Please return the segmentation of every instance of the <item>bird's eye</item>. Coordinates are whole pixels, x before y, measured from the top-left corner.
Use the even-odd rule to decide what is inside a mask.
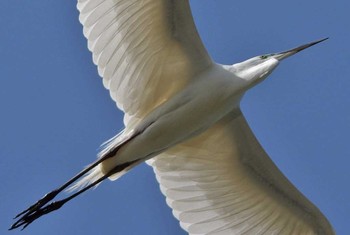
[[[270,56],[268,55],[264,55],[260,56],[260,59],[266,59]]]

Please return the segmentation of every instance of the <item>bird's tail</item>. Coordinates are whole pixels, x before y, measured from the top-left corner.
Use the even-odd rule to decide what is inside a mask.
[[[126,133],[123,131],[118,134],[105,142],[101,145],[100,150],[98,154],[98,158],[103,158],[114,150],[118,148],[132,138],[133,134],[133,131]],[[70,192],[77,191],[96,181],[105,175],[101,168],[101,163],[89,171],[80,179],[67,189],[66,191]],[[139,163],[138,161],[131,163],[120,171],[115,173],[108,177],[111,180],[116,180],[127,172],[133,167]],[[96,187],[100,184],[98,184],[94,187]]]

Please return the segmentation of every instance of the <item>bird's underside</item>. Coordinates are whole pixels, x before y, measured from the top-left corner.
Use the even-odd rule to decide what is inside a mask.
[[[62,186],[48,194],[19,215],[16,222],[11,229],[27,226],[39,217],[58,209],[64,204],[109,177],[116,179],[138,164],[150,158],[148,162],[154,170],[162,192],[182,227],[190,234],[213,234],[217,235],[244,234],[334,234],[330,224],[320,211],[293,186],[272,162],[253,135],[239,108],[239,101],[243,94],[242,88],[229,89],[219,83],[228,79],[229,70],[212,62],[197,33],[191,14],[188,0],[78,0],[79,18],[84,27],[84,34],[88,40],[88,45],[104,85],[110,92],[111,97],[125,114],[124,121],[126,128],[121,134],[109,142],[98,160]],[[79,179],[75,193],[60,201],[49,204],[57,195]],[[245,80],[233,75],[236,85]],[[235,91],[234,99],[230,100],[229,91]],[[166,126],[171,130],[167,133]]]

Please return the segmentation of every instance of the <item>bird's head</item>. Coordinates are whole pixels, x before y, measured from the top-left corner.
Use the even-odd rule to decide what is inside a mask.
[[[230,70],[236,74],[239,78],[246,80],[249,84],[248,88],[249,88],[264,80],[274,69],[278,66],[279,62],[303,50],[321,42],[329,38],[325,38],[320,40],[305,44],[301,46],[285,51],[277,53],[267,54],[254,57],[240,63],[234,64]]]

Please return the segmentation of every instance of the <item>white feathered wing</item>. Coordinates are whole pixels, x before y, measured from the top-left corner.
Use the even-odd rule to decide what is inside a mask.
[[[173,209],[174,216],[179,220],[182,227],[191,234],[213,234],[217,235],[244,234],[327,234],[333,234],[333,230],[327,220],[318,209],[295,188],[277,168],[262,148],[254,136],[240,111],[235,110],[207,131],[186,142],[176,146],[157,157],[149,160],[155,171],[162,193],[166,196],[168,205]]]
[[[88,48],[93,54],[93,61],[98,67],[99,74],[103,77],[103,84],[110,92],[111,97],[117,104],[118,108],[125,112],[124,121],[127,127],[167,100],[188,84],[195,75],[206,69],[212,62],[200,40],[193,21],[188,0],[78,0],[79,18],[84,27],[84,34],[88,41]]]

